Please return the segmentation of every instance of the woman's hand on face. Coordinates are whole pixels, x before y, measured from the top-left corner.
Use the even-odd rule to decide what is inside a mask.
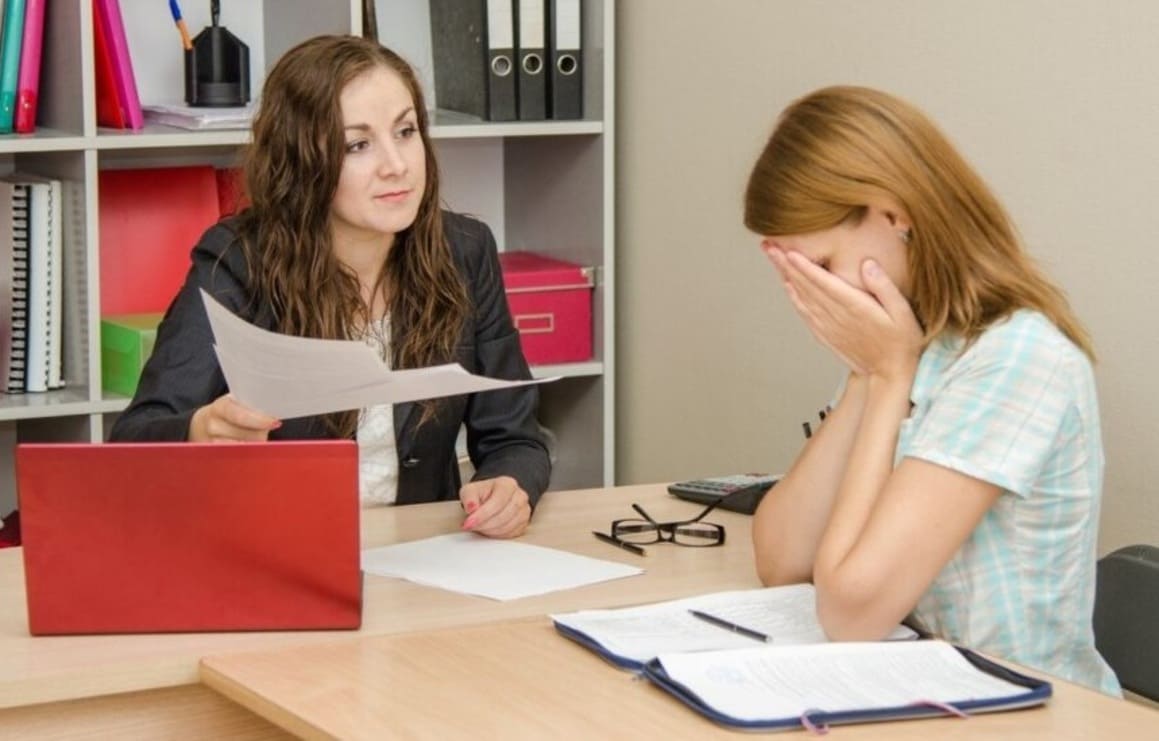
[[[527,529],[531,514],[529,497],[514,478],[507,476],[500,476],[495,478],[470,482],[460,489],[460,499],[468,515],[462,525],[463,530],[476,532],[493,538],[513,538],[523,534]]]
[[[242,405],[227,393],[206,406],[201,407],[194,412],[190,422],[188,438],[192,442],[213,442],[264,441],[268,439],[269,432],[281,426],[281,421]]]
[[[888,377],[911,376],[922,348],[923,332],[907,300],[876,262],[867,259],[861,266],[861,276],[866,291],[852,286],[799,253],[770,248],[766,252],[782,278],[791,301],[815,337],[833,352],[857,374]]]

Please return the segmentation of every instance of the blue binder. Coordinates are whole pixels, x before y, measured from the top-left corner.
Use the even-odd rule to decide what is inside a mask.
[[[940,702],[920,702],[828,712],[823,709],[807,709],[797,716],[742,719],[723,712],[706,701],[689,688],[669,676],[659,659],[653,659],[644,666],[643,674],[652,682],[697,712],[721,725],[744,730],[785,730],[813,726],[860,723],[952,715],[963,715],[1031,707],[1044,704],[1052,695],[1052,686],[1050,682],[1021,674],[964,648],[953,647],[978,671],[1006,681],[1012,685],[1011,692],[1003,696],[980,699],[966,698]],[[926,643],[918,640],[914,645]]]

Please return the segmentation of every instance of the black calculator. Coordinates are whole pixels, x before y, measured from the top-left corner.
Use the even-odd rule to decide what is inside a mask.
[[[752,515],[763,496],[779,479],[779,475],[765,474],[734,474],[722,476],[702,478],[674,483],[668,486],[669,493],[679,498],[704,504],[708,504],[724,499],[719,508]]]

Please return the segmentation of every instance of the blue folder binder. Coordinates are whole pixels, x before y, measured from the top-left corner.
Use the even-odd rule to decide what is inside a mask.
[[[667,672],[659,659],[653,659],[644,666],[643,674],[652,682],[694,710],[720,725],[745,730],[787,730],[806,727],[806,714],[808,723],[813,726],[847,724],[1002,711],[1043,705],[1053,695],[1051,682],[1024,675],[983,657],[967,649],[954,646],[956,650],[978,671],[1006,681],[1015,688],[1006,696],[977,699],[967,697],[942,703],[915,702],[899,705],[883,706],[828,712],[823,709],[809,709],[800,715],[789,717],[768,717],[756,719],[741,719],[723,712],[706,701],[688,687],[674,680]]]

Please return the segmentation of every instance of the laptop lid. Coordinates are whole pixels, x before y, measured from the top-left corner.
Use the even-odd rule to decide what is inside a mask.
[[[16,451],[17,493],[22,522],[29,628],[33,635],[55,634],[320,629],[353,629],[361,623],[361,579],[359,555],[358,452],[353,440],[222,444],[170,443],[18,444]]]

